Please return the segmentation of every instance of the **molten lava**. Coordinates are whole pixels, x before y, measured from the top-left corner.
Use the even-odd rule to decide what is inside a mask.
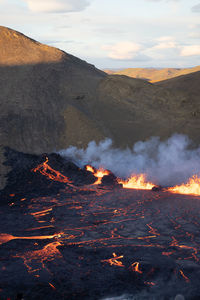
[[[175,193],[183,194],[200,195],[200,178],[195,175],[191,177],[186,184],[178,185],[174,187],[168,188],[168,191]]]
[[[33,172],[39,172],[43,175],[52,180],[64,183],[72,183],[69,179],[58,171],[55,170],[48,165],[48,162],[49,160],[47,156],[45,161],[46,162],[44,162],[36,167],[37,168],[33,169]]]
[[[130,268],[131,270],[140,274],[142,274],[142,272],[143,271],[139,270],[139,262],[134,262],[131,266]]]
[[[123,255],[119,256],[114,253],[113,254],[113,258],[108,259],[104,260],[102,260],[102,262],[106,262],[110,264],[112,266],[124,267],[123,263],[120,261],[118,260],[123,258]]]
[[[95,183],[94,184],[96,185],[101,184],[102,180],[102,179],[105,175],[109,175],[110,173],[109,171],[102,168],[101,168],[97,170],[95,170],[92,166],[88,165],[86,166],[86,170],[92,173],[93,173],[93,174],[97,179]]]
[[[123,188],[132,189],[136,189],[151,190],[155,185],[153,183],[149,182],[146,181],[146,177],[145,174],[141,174],[139,175],[134,175],[129,178],[129,179],[124,181],[120,179],[118,179],[118,183],[123,185]]]
[[[139,174],[137,175],[133,175],[129,178],[127,180],[123,180],[119,178],[117,180],[118,183],[123,185],[123,188],[128,189],[132,189],[151,190],[156,185],[151,182],[147,182],[145,174]],[[63,174],[58,171],[53,169],[48,163],[49,159],[46,156],[46,160],[31,171],[38,172],[45,176],[49,179],[55,181],[66,183],[71,186],[74,187],[68,177],[64,176]],[[186,184],[178,185],[164,190],[174,193],[183,194],[200,195],[200,178],[196,175],[192,176]],[[97,179],[93,185],[98,185],[102,183],[102,178],[111,172],[103,168],[96,169],[90,165],[86,165],[86,170],[92,173]],[[12,197],[16,194],[10,194],[10,197]]]
[[[0,236],[0,245],[8,242],[15,239],[24,239],[28,240],[28,239],[30,240],[37,239],[41,240],[46,239],[52,239],[56,237],[59,237],[59,234],[50,235],[44,236],[30,236],[26,237],[28,236],[17,237],[10,234],[5,233],[1,233]]]

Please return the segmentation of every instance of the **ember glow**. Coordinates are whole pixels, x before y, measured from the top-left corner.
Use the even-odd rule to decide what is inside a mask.
[[[174,187],[169,188],[168,191],[175,193],[182,194],[200,195],[200,178],[195,175],[191,177],[186,184],[178,185]]]
[[[136,189],[151,190],[155,185],[153,183],[149,182],[146,181],[146,177],[145,174],[141,174],[139,175],[134,175],[129,178],[130,179],[124,180],[118,179],[118,183],[119,183],[123,185],[123,188],[132,189]]]

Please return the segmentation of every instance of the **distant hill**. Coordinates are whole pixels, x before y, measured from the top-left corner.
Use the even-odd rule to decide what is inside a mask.
[[[55,48],[41,44],[11,29],[0,27],[0,168],[0,189],[6,185],[6,178],[9,168],[4,163],[6,159],[4,152],[6,147],[26,153],[35,154],[48,153],[66,148],[71,145],[85,147],[92,140],[99,141],[107,137],[112,138],[115,146],[122,148],[133,145],[137,140],[145,140],[152,136],[160,136],[163,140],[176,132],[188,134],[196,143],[200,143],[200,120],[197,116],[200,109],[200,104],[197,100],[198,92],[192,90],[192,78],[187,89],[184,81],[176,84],[179,88],[174,88],[170,82],[154,84],[141,80],[119,75],[108,75],[82,60]],[[194,72],[195,88],[198,81]]]
[[[195,72],[200,71],[200,66],[197,66],[197,67],[181,69],[175,68],[165,68],[161,69],[151,68],[129,68],[121,70],[103,70],[108,74],[112,74],[125,75],[130,77],[143,79],[148,81],[151,82],[155,82],[164,80],[179,76],[184,75]]]

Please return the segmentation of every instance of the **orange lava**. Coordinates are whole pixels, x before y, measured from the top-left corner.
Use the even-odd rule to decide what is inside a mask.
[[[102,262],[106,262],[110,264],[112,266],[124,267],[123,263],[120,261],[118,260],[123,258],[123,255],[119,256],[117,256],[114,252],[113,254],[113,258],[107,259],[106,260],[102,260]]]
[[[56,242],[52,242],[43,247],[42,249],[33,251],[28,251],[23,254],[18,254],[13,257],[18,257],[23,259],[24,260],[24,264],[27,268],[29,273],[34,273],[39,272],[42,270],[40,269],[45,269],[49,272],[48,268],[46,265],[49,261],[53,261],[56,259],[61,259],[63,258],[60,252],[57,248],[57,247],[61,245],[61,243],[57,241]],[[53,285],[50,284],[50,285],[53,289]],[[35,275],[35,276],[39,277],[36,275]]]
[[[55,237],[59,237],[59,235],[57,234],[45,236],[34,236],[26,237],[28,236],[24,237],[18,237],[5,233],[1,233],[0,236],[0,245],[8,242],[15,239],[32,239],[30,240],[35,239],[53,239]]]
[[[139,270],[139,262],[134,262],[130,267],[131,270],[140,274],[142,274],[142,272],[143,271]]]
[[[56,289],[54,285],[49,282],[49,285],[55,290]]]
[[[48,165],[48,157],[46,157],[46,161],[36,167],[37,168],[33,169],[33,172],[39,172],[43,175],[50,179],[51,180],[58,181],[64,183],[72,183],[67,177],[63,175],[58,171],[55,170]]]
[[[132,189],[136,189],[151,190],[155,185],[153,183],[149,182],[146,181],[146,177],[145,174],[141,174],[139,175],[133,175],[128,179],[124,181],[120,179],[118,179],[118,183],[122,184],[123,186],[123,188]]]
[[[182,270],[180,270],[180,273],[183,278],[184,278],[187,283],[190,281],[188,277],[184,274]]]
[[[93,174],[97,179],[95,183],[94,184],[96,185],[101,184],[102,180],[102,179],[105,175],[109,175],[110,173],[109,171],[102,168],[101,168],[97,170],[95,170],[92,166],[88,165],[86,166],[86,170],[92,173],[93,173]]]
[[[167,190],[174,193],[183,194],[200,195],[200,178],[195,175],[191,177],[186,184],[182,184],[178,186],[178,185],[174,187],[168,188]]]

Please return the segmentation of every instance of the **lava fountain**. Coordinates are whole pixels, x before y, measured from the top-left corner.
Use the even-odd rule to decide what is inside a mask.
[[[175,186],[170,188],[168,188],[168,192],[169,191],[174,193],[183,194],[200,195],[200,178],[196,175],[194,175],[190,178],[189,178],[188,182],[184,184],[184,183],[180,185]]]
[[[137,175],[132,175],[129,179],[125,180],[118,179],[118,183],[123,185],[123,188],[132,189],[137,189],[150,190],[156,185],[154,184],[146,181],[146,175],[144,174],[141,174]]]
[[[95,168],[91,167],[93,166],[87,165],[86,168],[86,170],[92,173],[93,173],[93,175],[98,179],[94,182],[94,186],[95,185],[101,184],[102,178],[105,176],[110,174],[110,171],[106,170],[102,168],[95,170]]]

